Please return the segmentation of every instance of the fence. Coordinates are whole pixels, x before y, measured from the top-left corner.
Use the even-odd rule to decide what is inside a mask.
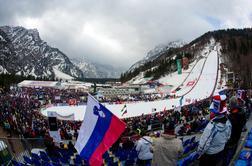
[[[148,131],[153,131],[151,132],[155,131],[164,130],[164,124],[160,123],[154,123],[148,126]]]

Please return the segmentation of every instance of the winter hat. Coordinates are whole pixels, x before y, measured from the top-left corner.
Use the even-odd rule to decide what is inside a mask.
[[[227,112],[226,104],[226,100],[227,98],[225,94],[219,95],[221,94],[217,94],[213,96],[212,102],[209,109],[210,111],[211,112],[217,115],[224,114],[226,112]]]
[[[237,90],[237,94],[236,95],[237,99],[241,100],[242,101],[246,100],[245,99],[246,92],[245,91],[245,90]]]

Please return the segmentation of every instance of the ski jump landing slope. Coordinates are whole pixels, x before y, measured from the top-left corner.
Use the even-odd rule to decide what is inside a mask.
[[[187,86],[184,90],[182,86],[181,90],[180,95],[183,96],[182,105],[186,105],[186,99],[195,100],[201,100],[210,96],[211,96],[215,89],[217,81],[218,73],[218,65],[219,67],[218,55],[220,48],[219,44],[212,41],[206,48],[207,54],[203,56],[202,60],[198,61],[192,72],[188,73],[190,74],[187,78],[188,81],[192,79],[197,79],[196,83],[191,88],[187,88]],[[165,109],[171,109],[175,106],[176,107],[180,105],[180,98],[176,98],[174,99],[170,99],[162,100],[147,102],[138,102],[125,104],[127,105],[127,114],[122,116],[121,110],[124,106],[124,104],[120,104],[112,105],[105,103],[103,104],[116,115],[120,118],[123,118],[139,116],[143,114],[149,114],[153,113],[153,109],[156,109],[156,113],[162,111]],[[62,116],[66,116],[74,113],[75,120],[83,120],[85,112],[86,106],[54,106],[56,107],[51,107],[41,111],[43,115],[47,116],[47,111],[55,111]]]

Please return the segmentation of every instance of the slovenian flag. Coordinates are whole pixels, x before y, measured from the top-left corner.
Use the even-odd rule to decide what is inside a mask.
[[[126,128],[126,124],[113,114],[105,107],[90,95],[89,95],[85,114],[83,122],[80,129],[77,141],[75,147],[78,152],[83,159],[89,162],[90,165],[94,166],[98,166],[102,165],[102,156],[113,144],[120,136]]]

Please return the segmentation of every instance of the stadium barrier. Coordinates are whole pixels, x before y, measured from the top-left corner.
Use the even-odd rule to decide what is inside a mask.
[[[153,123],[150,125],[148,125],[148,132],[150,132],[164,130],[164,124],[160,123]]]
[[[36,153],[42,150],[42,151],[46,149],[46,140],[43,138],[14,138],[0,137],[0,162],[1,164],[8,165],[6,161],[8,161],[8,162],[12,159],[13,159],[19,162],[24,162],[23,156],[27,156],[30,157],[31,155],[31,153]],[[76,141],[75,140],[62,140],[61,142],[64,144],[68,144],[69,142],[70,141],[71,141],[74,145]],[[1,151],[1,148],[2,149],[4,150]]]

